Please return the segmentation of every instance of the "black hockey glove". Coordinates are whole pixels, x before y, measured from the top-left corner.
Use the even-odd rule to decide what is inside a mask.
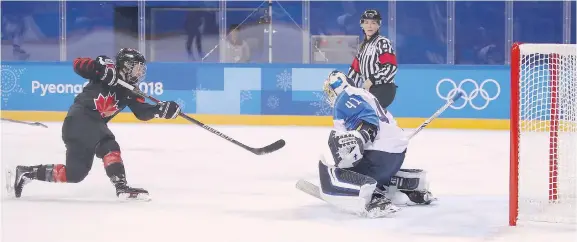
[[[179,114],[180,112],[180,107],[176,102],[172,101],[168,101],[166,102],[161,102],[156,105],[157,109],[156,113],[155,114],[155,118],[175,119]]]
[[[110,86],[115,86],[117,83],[117,75],[116,66],[113,61],[113,60],[109,58],[106,56],[98,56],[95,61],[95,69],[97,73],[97,78],[99,79],[104,83]]]

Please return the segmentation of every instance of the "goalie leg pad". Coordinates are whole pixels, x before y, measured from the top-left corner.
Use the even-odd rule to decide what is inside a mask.
[[[319,162],[319,174],[321,189],[321,197],[328,203],[344,211],[359,215],[366,214],[366,206],[371,200],[377,184],[376,180],[370,177],[344,169],[335,167],[328,167],[323,162]]]
[[[428,182],[426,178],[426,171],[419,169],[401,169],[391,180],[391,184],[386,188],[388,196],[401,197],[397,191],[404,193],[409,199],[409,200],[415,204],[422,204],[427,205],[437,200],[432,194],[429,190],[429,186]]]
[[[395,175],[392,180],[395,184],[398,190],[405,191],[428,191],[429,185],[428,187],[428,182],[426,178],[426,171],[419,169],[400,169]]]

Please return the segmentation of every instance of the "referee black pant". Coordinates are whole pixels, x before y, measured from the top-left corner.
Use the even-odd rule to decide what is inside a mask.
[[[384,84],[377,85],[373,85],[369,88],[369,92],[375,96],[378,100],[383,109],[387,109],[391,104],[393,102],[396,95],[396,91],[398,86],[393,83],[386,83]]]

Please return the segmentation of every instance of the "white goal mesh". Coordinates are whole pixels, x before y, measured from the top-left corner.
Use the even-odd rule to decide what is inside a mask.
[[[512,104],[511,122],[512,136],[512,153],[512,169],[517,168],[516,174],[512,171],[512,190],[511,199],[518,199],[511,203],[511,215],[515,220],[563,223],[576,223],[576,197],[577,131],[577,50],[575,45],[557,44],[521,44],[513,49],[511,68],[512,86],[511,98]]]

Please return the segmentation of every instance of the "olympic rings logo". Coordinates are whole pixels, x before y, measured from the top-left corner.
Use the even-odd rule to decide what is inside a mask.
[[[441,80],[437,83],[436,90],[438,96],[442,99],[447,101],[451,99],[457,92],[462,92],[462,97],[461,97],[464,101],[461,105],[452,104],[450,107],[457,110],[464,108],[468,104],[474,109],[478,110],[482,110],[486,108],[492,100],[496,100],[499,96],[501,91],[501,87],[497,81],[493,79],[486,79],[479,85],[475,80],[471,79],[464,79],[457,85],[452,79],[446,78]],[[447,83],[445,85],[451,85],[452,89],[445,95],[441,94],[440,88],[443,83]],[[485,90],[485,85],[490,84],[496,86],[496,92],[494,95],[490,96],[487,90]],[[473,100],[479,96],[484,100],[484,105],[479,105],[474,103]],[[473,89],[468,92],[462,87],[468,83],[472,83]]]

